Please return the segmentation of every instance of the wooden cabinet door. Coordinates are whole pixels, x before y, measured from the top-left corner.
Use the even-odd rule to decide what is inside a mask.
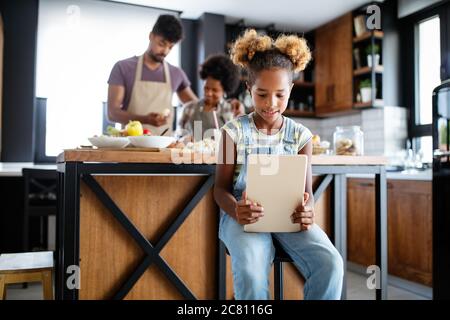
[[[347,241],[347,246],[348,260],[352,262],[356,263],[365,267],[375,264],[375,202],[374,183],[372,179],[348,179],[347,208],[347,222],[348,226]]]
[[[389,274],[429,286],[432,282],[432,214],[431,181],[388,180],[388,262]],[[366,267],[375,263],[375,194],[374,183],[372,179],[348,179],[348,238],[348,260]]]
[[[325,115],[347,110],[352,109],[352,19],[351,14],[347,14],[316,30],[315,60],[316,78],[315,76],[316,88],[315,94],[316,102],[316,113],[319,115]]]
[[[348,110],[352,108],[352,82],[353,78],[352,69],[352,18],[351,14],[346,14],[337,20],[333,27],[333,46],[330,51],[331,59],[333,84],[330,91],[332,100],[331,112]]]
[[[389,251],[389,272],[394,275],[424,284],[430,286],[432,285],[432,189],[431,182],[423,181],[391,180],[388,185],[388,203],[389,213],[388,217]]]

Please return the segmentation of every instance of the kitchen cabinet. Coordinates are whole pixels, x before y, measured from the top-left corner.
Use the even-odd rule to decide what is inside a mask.
[[[315,80],[316,86],[315,91],[316,111],[316,115],[321,116],[326,116],[351,110],[353,102],[352,93],[352,83],[353,79],[352,68],[352,13],[348,13],[317,29],[315,33]]]
[[[430,181],[388,180],[388,258],[389,274],[408,280],[431,286],[432,280],[432,194]],[[375,221],[374,182],[369,179],[348,179],[348,260],[366,267],[375,263]]]

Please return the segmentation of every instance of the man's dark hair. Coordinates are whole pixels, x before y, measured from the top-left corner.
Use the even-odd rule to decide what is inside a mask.
[[[219,80],[226,94],[229,95],[233,94],[237,88],[239,84],[240,79],[240,75],[238,67],[231,61],[231,59],[224,55],[219,54],[211,56],[201,65],[200,72],[200,77],[204,80],[209,77],[214,79]]]
[[[173,15],[166,14],[164,15],[160,15],[157,20],[154,26],[153,25],[152,33],[161,36],[166,40],[172,43],[176,43],[181,40],[183,36],[183,32],[182,25],[179,19]]]

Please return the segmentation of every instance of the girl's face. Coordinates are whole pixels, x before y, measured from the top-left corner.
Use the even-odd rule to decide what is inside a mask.
[[[207,77],[204,84],[204,96],[205,102],[209,105],[216,106],[224,96],[224,91],[220,81],[211,77]]]
[[[281,114],[286,110],[291,90],[293,85],[290,79],[289,73],[286,69],[272,68],[274,69],[263,70],[258,73],[255,78],[255,81],[250,90],[255,111],[267,124],[273,124],[281,118]]]

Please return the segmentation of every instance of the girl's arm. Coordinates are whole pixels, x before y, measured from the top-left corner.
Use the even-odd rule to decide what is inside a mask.
[[[233,179],[237,157],[236,152],[236,147],[230,136],[223,130],[219,147],[219,154],[216,168],[216,172],[214,192],[214,197],[219,207],[236,220],[240,225],[255,223],[264,215],[264,209],[259,205],[248,200],[244,192],[241,200],[238,202],[232,194]]]
[[[309,194],[309,197],[305,205],[307,206],[314,207],[314,199],[312,187],[312,164],[311,166],[312,158],[312,148],[313,150],[311,139],[299,152],[298,154],[302,154],[307,155],[308,159],[307,170],[306,179],[305,192]]]
[[[293,213],[291,217],[293,223],[299,223],[301,231],[309,229],[314,222],[314,200],[312,188],[312,168],[311,164],[312,156],[312,142],[310,141],[297,153],[307,155],[308,159],[305,190],[305,194],[303,195],[303,199],[304,203],[300,204]]]
[[[214,192],[214,197],[217,204],[229,215],[236,219],[235,209],[237,204],[237,202],[231,192],[233,184],[233,179],[236,161],[236,147],[233,141],[226,131],[222,130],[221,139],[219,146],[219,153],[217,161],[216,170]]]

